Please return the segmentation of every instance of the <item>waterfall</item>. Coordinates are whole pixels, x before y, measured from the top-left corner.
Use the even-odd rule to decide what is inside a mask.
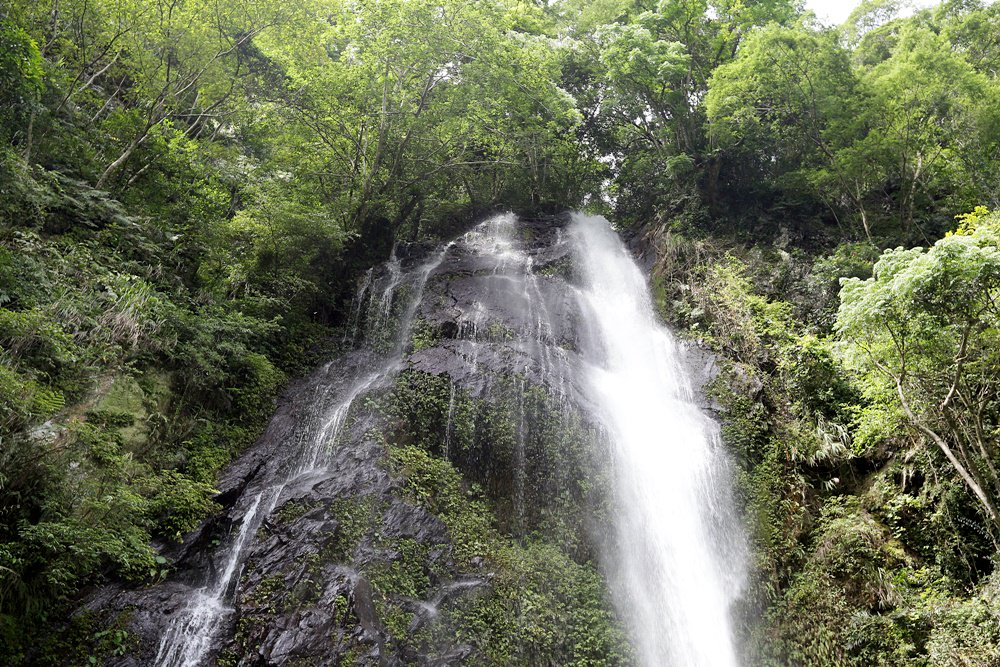
[[[368,412],[366,398],[387,389],[404,368],[449,377],[438,446],[446,458],[462,455],[455,411],[476,392],[488,401],[494,391],[511,399],[504,405],[511,428],[509,464],[507,528],[520,540],[536,531],[547,510],[536,480],[550,479],[544,493],[558,496],[596,471],[592,485],[610,505],[610,525],[598,525],[591,541],[603,551],[603,567],[618,614],[629,630],[636,661],[644,667],[727,667],[739,664],[729,613],[743,586],[745,546],[731,507],[729,471],[716,424],[697,408],[679,344],[657,322],[645,278],[605,219],[580,215],[526,225],[510,213],[491,218],[413,267],[397,257],[363,276],[348,317],[346,338],[358,347],[319,370],[289,437],[245,487],[232,515],[240,518],[230,536],[212,556],[212,571],[200,587],[184,588],[187,603],[162,624],[154,664],[163,667],[196,667],[207,663],[232,634],[243,569],[259,541],[258,530],[279,507],[316,480],[346,475],[333,451],[351,455],[352,430]],[[457,572],[455,581],[443,583],[439,597],[410,602],[426,619],[437,618],[441,600],[485,581]],[[560,435],[573,421],[586,422],[586,434],[575,453],[561,451]],[[538,412],[539,389],[555,407],[556,428]],[[540,432],[548,426],[548,470],[540,470]],[[415,330],[428,333],[432,349],[419,350],[409,344]],[[309,625],[277,623],[275,638],[293,635]],[[593,463],[562,467],[558,456],[592,456]],[[377,448],[370,466],[377,467],[383,454]],[[268,645],[277,651],[282,638]],[[382,477],[366,473],[367,482]]]
[[[678,344],[656,321],[646,280],[604,218],[574,214],[570,230],[578,271],[584,281],[578,295],[589,335],[583,338],[587,383],[613,449],[616,514],[615,541],[607,560],[616,601],[630,627],[638,656],[645,667],[662,665],[724,667],[738,664],[731,630],[730,607],[740,593],[745,565],[741,536],[729,505],[727,463],[718,441],[717,428],[692,402],[692,389],[680,360]]]

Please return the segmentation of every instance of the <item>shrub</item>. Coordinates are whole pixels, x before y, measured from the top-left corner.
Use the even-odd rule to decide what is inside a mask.
[[[147,493],[149,500],[148,510],[152,523],[152,533],[163,537],[180,541],[184,535],[198,526],[205,517],[219,506],[211,500],[218,492],[207,483],[196,481],[185,475],[173,470],[165,470],[149,480]]]

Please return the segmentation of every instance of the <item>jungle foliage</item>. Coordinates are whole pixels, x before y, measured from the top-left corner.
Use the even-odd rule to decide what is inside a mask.
[[[893,0],[866,0],[842,27],[825,27],[793,0],[564,0],[550,3],[503,0],[11,0],[0,7],[0,661],[20,664],[32,649],[28,628],[61,620],[85,587],[110,580],[156,581],[170,568],[157,547],[180,538],[214,509],[215,474],[257,436],[285,379],[334,352],[345,299],[358,272],[386,258],[395,242],[447,239],[484,212],[505,207],[529,213],[584,205],[607,213],[657,253],[654,281],[664,318],[721,353],[728,371],[718,390],[727,442],[741,459],[741,488],[757,555],[752,596],[764,621],[744,631],[749,653],[774,664],[963,664],[995,660],[998,479],[997,217],[1000,195],[1000,4],[950,0],[904,17]],[[545,558],[529,549],[515,554],[529,580]],[[80,641],[105,647],[108,635],[85,634]]]

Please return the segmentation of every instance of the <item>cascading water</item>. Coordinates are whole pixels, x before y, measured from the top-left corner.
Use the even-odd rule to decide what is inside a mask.
[[[237,583],[244,558],[257,530],[276,507],[285,489],[300,479],[316,472],[326,465],[326,454],[334,445],[355,402],[398,370],[406,342],[411,332],[415,309],[420,300],[428,276],[442,260],[449,246],[445,245],[430,261],[417,268],[410,276],[408,300],[396,324],[394,342],[387,354],[375,355],[331,402],[317,400],[317,414],[305,425],[299,438],[298,451],[285,462],[285,472],[255,492],[246,492],[243,497],[251,497],[234,540],[217,556],[223,564],[221,572],[204,586],[194,591],[188,606],[172,619],[161,639],[155,660],[157,667],[196,667],[204,662],[220,629],[234,610],[226,604]],[[375,347],[393,327],[391,315],[398,289],[405,280],[395,250],[387,267],[387,280],[378,301],[373,300],[369,327],[365,337]],[[363,296],[372,283],[369,272],[358,295],[357,311],[361,309]],[[351,325],[357,329],[356,319]]]
[[[519,236],[515,216],[497,216],[467,235],[463,241],[493,278],[483,284],[490,294],[480,295],[516,314],[517,338],[552,396],[565,403],[567,384],[579,384],[583,399],[608,436],[614,469],[616,517],[614,546],[605,558],[621,615],[629,623],[637,655],[644,666],[727,667],[738,664],[731,631],[730,608],[742,591],[745,562],[742,534],[730,505],[728,464],[718,439],[718,426],[698,409],[678,345],[656,319],[645,278],[605,218],[574,214],[566,236],[557,229],[552,246],[569,245],[579,285],[574,331],[582,366],[566,363],[567,347],[554,339],[555,323],[542,287],[545,279]],[[513,478],[513,528],[525,531],[525,444],[524,379],[515,380],[518,396],[511,407],[515,430]],[[472,366],[478,363],[480,343],[489,342],[498,312],[484,312],[479,302],[463,315],[458,329],[473,345]],[[529,373],[528,361],[521,372]]]
[[[744,569],[742,540],[727,500],[728,477],[725,458],[718,443],[716,426],[692,403],[692,389],[680,361],[677,342],[656,321],[647,284],[631,256],[603,218],[575,214],[570,231],[578,269],[584,281],[578,298],[592,335],[584,337],[588,384],[613,448],[617,518],[615,547],[607,559],[618,605],[631,627],[638,656],[646,667],[663,665],[723,667],[737,665],[730,620],[730,607],[740,594]]]

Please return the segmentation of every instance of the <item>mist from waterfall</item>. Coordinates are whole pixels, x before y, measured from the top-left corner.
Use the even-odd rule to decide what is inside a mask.
[[[618,237],[604,218],[575,214],[569,231],[583,285],[579,295],[587,335],[581,335],[588,385],[613,449],[616,519],[614,544],[605,560],[616,603],[631,632],[638,657],[645,667],[664,665],[718,667],[738,665],[730,617],[731,606],[742,590],[745,567],[745,546],[731,507],[727,461],[719,443],[717,426],[697,408],[676,340],[657,322],[646,280]]]

